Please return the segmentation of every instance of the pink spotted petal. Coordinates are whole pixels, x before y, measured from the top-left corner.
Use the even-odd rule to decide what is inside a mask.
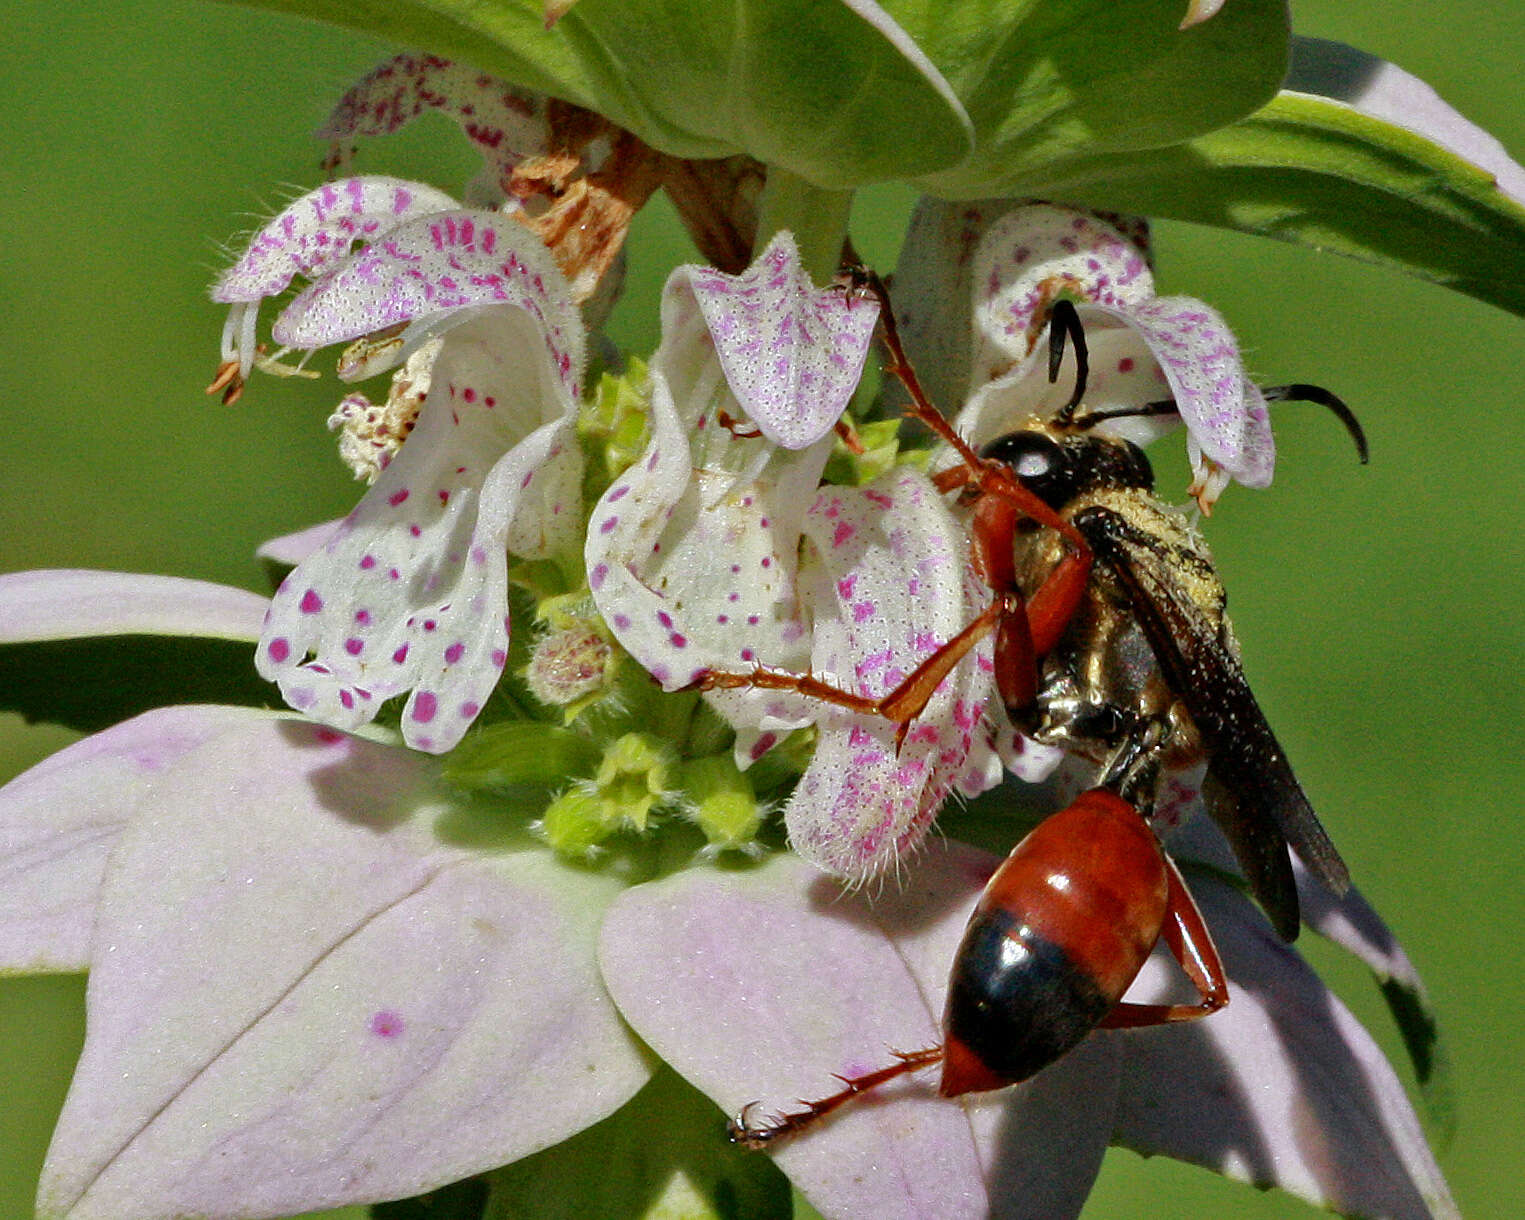
[[[1202,1021],[1121,1034],[1126,1053],[1116,1141],[1147,1155],[1164,1154],[1261,1186],[1275,1185],[1323,1207],[1345,1214],[1409,1220],[1460,1216],[1401,1085],[1375,1042],[1300,958],[1278,939],[1249,899],[1222,882],[1195,877],[1190,881],[1230,975],[1231,999],[1226,1009]],[[1157,957],[1148,964],[1130,999],[1160,998],[1174,971]]]
[[[824,487],[806,519],[806,536],[814,546],[802,571],[802,591],[814,624],[810,671],[869,698],[886,696],[927,657],[966,626],[983,605],[978,584],[967,571],[967,541],[957,521],[924,475],[902,466],[862,489]],[[995,684],[988,637],[940,685],[896,749],[896,726],[884,718],[820,704],[815,716],[821,732],[815,756],[785,808],[791,845],[808,860],[850,880],[863,880],[892,865],[920,842],[945,798],[966,772],[972,750],[989,743],[980,721]]]
[[[645,453],[613,483],[590,514],[584,558],[594,601],[622,646],[669,690],[687,684],[701,669],[748,670],[757,665],[799,669],[807,665],[809,645],[795,590],[797,558],[804,515],[814,496],[831,445],[829,437],[802,451],[783,450],[762,437],[740,437],[718,423],[718,412],[741,413],[720,367],[703,317],[690,291],[670,288],[663,305],[664,341],[651,366],[651,442]],[[739,692],[720,701],[736,724],[755,723],[769,701],[755,692]]]
[[[89,570],[55,569],[0,575],[0,643],[9,643],[130,634],[208,637],[235,640],[257,640],[265,599],[245,590],[182,578]]]
[[[1109,311],[1140,334],[1169,384],[1168,397],[1173,397],[1193,449],[1218,465],[1244,486],[1263,487],[1270,483],[1274,467],[1274,445],[1265,400],[1246,377],[1236,340],[1219,312],[1191,297],[1157,298],[1125,310]]]
[[[605,980],[626,1019],[649,1045],[729,1114],[754,1101],[763,1115],[836,1090],[832,1073],[863,1072],[889,1063],[891,1049],[917,1049],[935,1043],[949,963],[972,904],[994,859],[957,844],[936,843],[918,857],[903,879],[876,896],[844,895],[838,885],[787,854],[747,872],[691,871],[623,893],[605,921],[599,956]],[[1054,1220],[1076,1215],[1100,1162],[1116,1096],[1115,1069],[1074,1058],[1036,1087],[993,1094],[967,1105],[937,1098],[935,1070],[886,1088],[874,1101],[859,1103],[771,1153],[798,1188],[826,1217],[1020,1217]]]
[[[286,289],[296,277],[311,278],[349,253],[357,243],[369,241],[406,220],[458,206],[449,196],[425,184],[369,175],[330,183],[298,198],[260,229],[236,263],[221,275],[211,290],[212,300],[231,305],[221,339],[221,359],[238,362],[240,378],[247,378],[259,352],[258,315],[261,303]]]
[[[292,348],[311,349],[348,341],[399,325],[407,325],[384,362],[365,361],[349,372],[350,376],[369,375],[403,358],[421,344],[483,311],[507,306],[534,316],[540,333],[533,347],[547,351],[568,395],[579,396],[585,343],[581,320],[549,252],[535,235],[513,220],[488,211],[457,210],[416,219],[389,231],[381,240],[333,267],[291,302],[271,328],[275,341]]]
[[[414,748],[435,752],[451,749],[472,722],[499,678],[508,647],[507,553],[539,559],[576,550],[582,455],[575,438],[575,404],[537,316],[525,307],[484,310],[449,334],[434,366],[432,388],[410,438],[352,513],[319,549],[289,574],[271,604],[256,662],[261,675],[278,682],[288,704],[325,723],[348,729],[368,722],[386,699],[408,692],[401,728]]]
[[[434,793],[432,763],[406,751],[352,739],[293,720],[269,718],[218,738],[162,773],[158,790],[121,837],[104,884],[89,983],[87,1038],[39,1186],[39,1212],[85,1220],[143,1216],[276,1216],[417,1194],[553,1145],[609,1114],[637,1090],[650,1071],[605,994],[595,966],[596,931],[618,882],[558,865],[545,851],[482,854],[440,844],[432,830],[452,807]]]
[[[512,171],[521,160],[547,152],[550,138],[546,98],[443,58],[403,53],[378,66],[344,95],[317,135],[333,142],[330,169],[347,162],[355,137],[372,137],[392,133],[423,113],[438,112],[456,121],[485,159],[484,180],[473,201],[491,207],[501,203]]]
[[[667,292],[689,291],[700,307],[726,377],[744,414],[770,441],[789,449],[805,449],[827,434],[843,414],[861,376],[878,317],[878,302],[837,288],[817,289],[802,267],[792,234],[778,233],[760,257],[739,277],[696,265],[678,270]]]
[[[259,230],[241,257],[218,278],[211,292],[212,300],[222,303],[255,303],[281,293],[297,276],[309,279],[360,244],[369,242],[405,221],[458,207],[448,195],[426,184],[381,176],[359,176],[325,184],[293,201]]]
[[[162,773],[184,756],[225,731],[269,718],[267,714],[240,708],[185,705],[154,710],[86,738],[58,752],[0,788],[0,972],[86,971],[101,882],[109,853],[140,803],[154,796]]]
[[[1046,333],[1047,310],[1057,296],[1066,295],[1117,316],[1153,300],[1153,279],[1145,249],[1110,224],[1093,215],[1045,205],[1033,205],[1008,211],[990,223],[973,258],[975,352],[971,388],[1001,375],[1026,359]]]

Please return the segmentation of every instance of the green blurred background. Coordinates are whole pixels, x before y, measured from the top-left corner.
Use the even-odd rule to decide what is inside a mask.
[[[1281,410],[1278,485],[1262,494],[1231,490],[1209,526],[1256,691],[1362,887],[1395,926],[1429,982],[1453,1056],[1459,1134],[1441,1156],[1465,1213],[1475,1217],[1517,1215],[1525,1132],[1521,846],[1522,565],[1519,517],[1525,322],[1427,285],[1285,247],[1176,226],[1158,229],[1163,288],[1203,296],[1228,314],[1262,379],[1327,383],[1354,404],[1372,437],[1373,465],[1359,469],[1338,426],[1313,407]],[[320,151],[308,136],[342,88],[390,50],[345,32],[213,3],[4,0],[0,10],[12,48],[0,87],[0,191],[7,232],[0,246],[0,455],[0,570],[70,565],[162,572],[261,587],[252,553],[257,541],[345,511],[357,493],[323,428],[336,386],[264,378],[231,410],[204,397],[223,316],[204,297],[225,245],[296,190],[317,184]],[[1400,10],[1377,0],[1298,0],[1299,30],[1352,42],[1408,67],[1525,158],[1524,22],[1515,3],[1450,0]],[[29,1216],[35,1180],[83,1033],[81,978],[0,979],[0,1218]],[[1292,1217],[1317,1214],[1283,1195],[1259,1195],[1184,1166],[1111,1153],[1086,1217]],[[633,285],[614,327],[617,340],[638,350],[652,346],[659,278],[689,251],[663,209],[648,209],[632,248]],[[459,187],[475,166],[443,120],[366,149],[361,166]],[[1308,952],[1399,1059],[1391,1025],[1364,973],[1316,944]],[[68,735],[0,716],[0,775],[12,774],[66,742]],[[907,199],[893,193],[863,202],[860,243],[876,264],[889,266]],[[1162,455],[1164,487],[1184,485],[1184,472]]]

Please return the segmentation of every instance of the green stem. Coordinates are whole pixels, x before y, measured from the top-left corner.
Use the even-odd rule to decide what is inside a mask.
[[[831,280],[839,270],[852,204],[853,192],[822,189],[777,166],[770,166],[761,199],[756,251],[763,249],[776,233],[787,230],[794,234],[804,268],[815,282],[823,284]]]

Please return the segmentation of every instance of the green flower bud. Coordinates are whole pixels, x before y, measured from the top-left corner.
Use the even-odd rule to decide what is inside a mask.
[[[717,852],[729,849],[747,851],[756,850],[755,837],[768,811],[767,806],[757,800],[750,781],[736,766],[729,753],[712,755],[683,763],[681,770],[681,780],[686,800],[685,815],[704,833],[711,851]]]

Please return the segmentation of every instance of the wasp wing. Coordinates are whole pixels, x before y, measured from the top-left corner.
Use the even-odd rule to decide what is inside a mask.
[[[1076,515],[1073,522],[1128,595],[1130,606],[1151,645],[1168,685],[1185,703],[1208,749],[1210,783],[1204,786],[1210,811],[1227,835],[1259,901],[1284,939],[1296,937],[1299,910],[1286,848],[1289,843],[1317,877],[1338,894],[1349,888],[1348,870],[1319,821],[1253,695],[1236,656],[1216,624],[1191,599],[1177,573],[1183,558],[1166,542],[1137,527],[1113,510],[1095,505]]]

